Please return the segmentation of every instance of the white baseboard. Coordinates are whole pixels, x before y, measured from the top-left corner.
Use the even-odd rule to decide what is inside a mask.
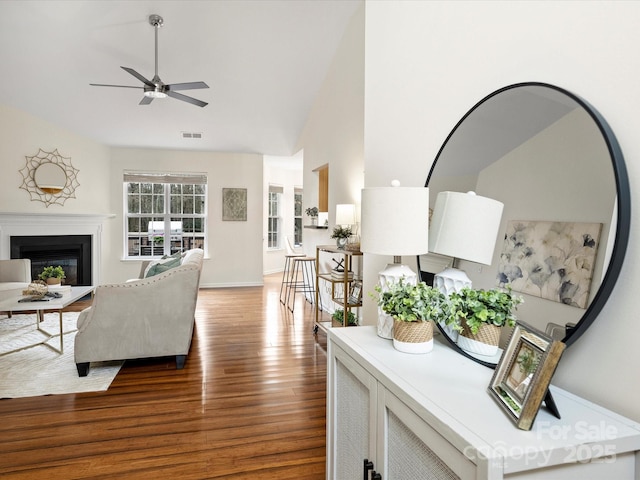
[[[270,271],[265,271],[264,270],[263,275],[268,275],[277,273],[281,273],[283,272],[283,268],[279,268],[278,269],[268,270]]]

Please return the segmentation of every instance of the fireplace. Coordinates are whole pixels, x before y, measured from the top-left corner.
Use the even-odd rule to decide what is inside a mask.
[[[10,236],[10,259],[27,258],[31,260],[31,270],[32,279],[36,279],[46,265],[62,266],[66,275],[64,283],[70,285],[91,285],[92,273],[92,235],[38,235],[34,236]]]
[[[115,218],[115,214],[73,213],[47,213],[42,214],[38,213],[0,213],[0,259],[7,259],[15,257],[11,251],[12,238],[21,237],[67,237],[73,240],[78,236],[84,236],[91,241],[85,250],[83,246],[82,264],[82,282],[78,285],[99,285],[101,281],[103,241],[103,224],[109,219]],[[34,275],[34,280],[38,277]]]

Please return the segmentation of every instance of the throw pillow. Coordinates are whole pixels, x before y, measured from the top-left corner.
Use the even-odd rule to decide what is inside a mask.
[[[145,272],[145,278],[160,274],[175,267],[180,266],[182,258],[181,254],[182,253],[178,252],[170,256],[165,256],[159,260],[151,262],[147,268]]]

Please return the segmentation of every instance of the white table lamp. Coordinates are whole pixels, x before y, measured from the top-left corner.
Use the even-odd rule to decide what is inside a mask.
[[[495,247],[504,205],[499,201],[477,195],[473,192],[464,193],[447,191],[438,193],[430,227],[429,251],[435,253],[486,265],[492,264]],[[464,271],[454,268],[448,268],[434,277],[434,286],[446,294],[459,291],[466,286],[471,287],[472,282]]]
[[[398,181],[394,181],[391,187],[371,187],[362,190],[361,236],[361,251],[365,253],[394,256],[394,263],[388,264],[384,270],[379,273],[379,283],[383,292],[387,290],[389,285],[398,282],[403,276],[406,282],[415,284],[418,276],[407,266],[401,264],[401,256],[406,255],[416,256],[428,252],[429,210],[429,202],[428,187],[400,187]],[[393,319],[379,309],[378,335],[384,338],[393,338]]]
[[[336,215],[335,224],[343,226],[350,226],[356,224],[356,219],[355,204],[336,204]]]

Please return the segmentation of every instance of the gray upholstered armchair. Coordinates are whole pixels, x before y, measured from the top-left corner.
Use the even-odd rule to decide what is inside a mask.
[[[176,356],[177,369],[183,368],[190,346],[193,332],[195,311],[203,254],[202,249],[194,249],[186,252],[181,265],[151,277],[118,284],[101,285],[96,288],[92,306],[82,311],[78,319],[78,331],[75,338],[75,360],[79,376],[87,376],[91,361],[107,361],[169,356]]]

